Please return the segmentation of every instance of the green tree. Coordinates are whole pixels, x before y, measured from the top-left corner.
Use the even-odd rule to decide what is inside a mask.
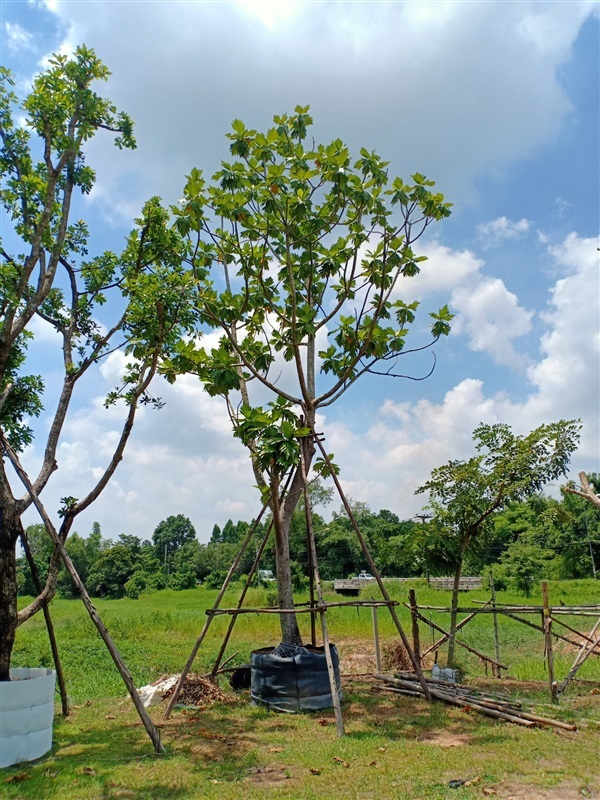
[[[152,535],[155,555],[163,564],[168,575],[171,571],[173,559],[176,553],[183,545],[196,540],[196,531],[190,520],[182,514],[178,514],[160,522],[155,529]]]
[[[45,583],[48,572],[49,563],[53,550],[53,545],[45,530],[44,526],[40,524],[32,524],[27,527],[25,531],[33,560],[35,564],[41,581]],[[30,569],[27,559],[23,556],[18,563],[21,574],[21,580],[19,586],[19,594],[34,597],[37,595],[37,587]]]
[[[562,577],[574,578],[591,576],[595,578],[600,574],[600,502],[596,503],[593,498],[598,499],[594,487],[600,486],[600,475],[596,473],[581,473],[582,490],[576,488],[572,482],[562,489],[562,501],[556,517],[552,546],[560,555],[562,562]]]
[[[126,584],[132,576],[136,570],[136,562],[135,555],[129,547],[123,544],[116,544],[103,551],[90,574],[88,580],[90,593],[99,596],[107,596],[113,598],[124,597]]]
[[[518,501],[538,492],[548,482],[565,474],[572,454],[578,443],[580,426],[579,421],[560,421],[539,427],[525,436],[515,435],[507,424],[481,425],[472,433],[478,454],[467,461],[454,460],[433,470],[429,481],[417,489],[417,493],[429,492],[429,504],[426,508],[434,514],[431,522],[426,526],[432,536],[443,542],[453,557],[455,571],[453,589],[448,662],[451,666],[454,661],[454,645],[457,614],[459,582],[466,553],[471,544],[485,536],[493,527],[493,514],[512,501]]]
[[[58,402],[35,445],[43,455],[38,473],[27,478],[36,494],[40,495],[57,465],[56,453],[75,387],[111,352],[122,347],[130,356],[122,383],[107,398],[107,403],[123,405],[123,425],[112,456],[96,483],[84,498],[65,497],[61,511],[60,537],[65,541],[76,516],[95,500],[111,478],[123,454],[140,402],[154,402],[148,391],[160,358],[183,333],[189,277],[181,265],[182,241],[168,225],[168,215],[156,197],[146,204],[121,254],[107,252],[95,257],[87,257],[91,245],[85,221],[73,219],[77,193],[90,194],[96,176],[86,160],[87,143],[100,131],[111,136],[118,148],[134,148],[131,119],[93,89],[96,82],[107,80],[110,73],[91,49],[79,47],[72,57],[55,55],[46,70],[35,78],[30,93],[21,104],[12,89],[13,81],[8,70],[0,69],[0,166],[3,178],[0,198],[6,217],[0,249],[0,439],[4,458],[0,464],[0,680],[7,680],[16,627],[37,612],[54,594],[60,562],[58,551],[51,556],[44,592],[25,608],[17,611],[16,546],[21,530],[21,516],[33,502],[31,491],[21,497],[15,496],[7,470],[6,455],[16,464],[18,454],[35,436],[28,422],[42,412],[45,388],[40,376],[27,373],[27,353],[37,346],[32,331],[40,321],[57,332],[57,355],[62,363],[62,379],[54,377],[53,390],[58,389]]]
[[[179,547],[175,552],[173,556],[171,573],[169,577],[169,587],[179,590],[194,587],[199,579],[197,567],[199,557],[200,545],[197,539],[196,538],[186,542]]]
[[[389,577],[408,577],[425,574],[427,567],[424,559],[418,549],[417,545],[420,526],[412,520],[400,520],[389,512],[382,510],[379,515],[378,525],[375,531],[375,549],[376,563],[383,573]]]
[[[232,544],[238,542],[238,532],[236,526],[231,519],[228,519],[223,528],[221,534],[221,542]]]
[[[539,580],[543,575],[548,575],[548,571],[553,560],[554,554],[551,550],[542,548],[537,544],[530,541],[525,537],[513,541],[501,557],[501,563],[507,577],[511,579],[517,590],[521,591],[528,597],[535,582]]]
[[[412,247],[430,224],[449,215],[449,206],[423,175],[415,174],[410,182],[388,177],[387,162],[363,148],[354,162],[347,147],[339,139],[325,145],[312,142],[309,107],[297,107],[293,114],[274,117],[274,126],[262,134],[236,119],[229,135],[231,157],[207,184],[199,170],[190,173],[179,208],[174,209],[178,231],[189,238],[189,263],[197,280],[197,306],[201,322],[221,332],[219,346],[206,353],[193,339],[182,342],[179,356],[166,371],[172,381],[180,372],[197,372],[209,394],[223,396],[236,434],[250,451],[256,480],[264,499],[270,502],[274,519],[279,608],[294,607],[288,537],[293,514],[303,490],[303,469],[309,471],[316,451],[312,437],[317,411],[336,402],[356,381],[367,373],[400,376],[399,359],[412,350],[406,342],[418,305],[400,300],[402,282],[417,274],[425,257],[416,255]],[[432,315],[430,344],[448,332],[451,315],[445,307]],[[294,614],[281,614],[282,640],[290,645],[302,642]],[[287,474],[291,483],[281,506],[277,497]],[[325,466],[317,460],[314,467],[323,472]]]

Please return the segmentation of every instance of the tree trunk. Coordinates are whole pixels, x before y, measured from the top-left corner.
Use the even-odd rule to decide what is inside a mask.
[[[289,548],[289,534],[293,512],[300,496],[298,491],[295,502],[289,502],[297,480],[299,469],[292,482],[292,488],[284,503],[282,508],[279,503],[279,489],[278,482],[274,480],[272,486],[272,504],[275,535],[276,572],[278,593],[278,604],[280,609],[290,609],[294,608],[293,592]],[[280,614],[280,620],[282,643],[295,646],[302,646],[303,642],[300,633],[296,615],[292,614]]]
[[[288,490],[282,504],[279,503],[279,493],[280,489],[278,479],[271,482],[271,505],[275,532],[276,548],[275,546],[278,593],[278,604],[280,609],[293,609],[294,605],[289,546],[289,536],[293,514],[302,495],[304,486],[302,465],[301,462],[296,468]],[[282,643],[297,646],[303,646],[296,615],[290,614],[280,614],[280,622],[282,637]],[[314,443],[311,438],[299,440],[304,453],[304,468],[308,474],[315,451]],[[310,430],[314,430],[314,413],[307,413],[305,418],[301,420]]]
[[[455,643],[457,623],[457,614],[460,579],[462,571],[463,558],[461,553],[457,562],[455,572],[452,592],[450,625],[448,645],[447,665],[453,669],[455,662]]]
[[[11,657],[17,625],[17,595],[16,552],[15,548],[18,535],[18,519],[5,507],[0,506],[0,681],[9,681]]]
[[[473,529],[468,529],[461,543],[459,554],[457,560],[453,585],[451,605],[451,613],[449,637],[447,665],[452,668],[455,666],[455,643],[457,623],[457,613],[459,588],[465,553],[469,545],[473,533]]]

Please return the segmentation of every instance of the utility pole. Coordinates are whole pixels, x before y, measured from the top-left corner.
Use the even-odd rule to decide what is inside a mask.
[[[593,578],[595,579],[597,578],[597,574],[594,555],[592,544],[589,533],[588,524],[588,513],[586,508],[584,515],[584,520],[586,532],[586,536],[590,554],[592,568]]]
[[[426,524],[425,523],[426,520],[432,518],[432,515],[426,514],[416,514],[415,516],[414,514],[414,519],[420,519],[422,524]]]
[[[432,515],[421,513],[422,514],[418,514],[414,515],[414,519],[420,519],[422,524],[423,525],[424,525],[426,520],[432,518]],[[427,567],[426,570],[426,575],[427,583],[429,586],[430,580],[429,570]]]

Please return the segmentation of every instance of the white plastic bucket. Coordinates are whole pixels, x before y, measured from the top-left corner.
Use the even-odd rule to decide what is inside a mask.
[[[11,681],[0,683],[0,768],[7,767],[20,762],[34,760],[41,757],[51,749],[54,712],[54,699],[56,674],[53,670],[41,668],[18,668],[10,670]]]

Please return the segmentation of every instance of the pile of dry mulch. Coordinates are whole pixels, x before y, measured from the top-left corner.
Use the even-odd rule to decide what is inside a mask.
[[[401,639],[391,642],[387,642],[382,645],[382,666],[385,671],[395,672],[398,671],[409,671],[413,669],[412,661]]]
[[[231,695],[221,690],[216,683],[201,675],[189,674],[184,683],[177,702],[182,705],[187,706],[204,707],[212,703],[224,701],[230,699]],[[165,695],[165,699],[168,699],[174,691],[174,686]]]

